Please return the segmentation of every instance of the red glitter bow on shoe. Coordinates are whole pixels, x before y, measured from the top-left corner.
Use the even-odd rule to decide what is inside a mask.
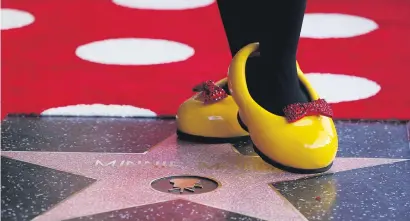
[[[198,95],[204,103],[205,104],[213,103],[221,100],[227,97],[228,96],[226,92],[212,81],[208,80],[208,81],[202,83],[194,87],[193,90],[195,92],[202,92]]]
[[[294,122],[301,119],[306,116],[310,116],[321,115],[329,117],[333,117],[333,112],[330,105],[323,99],[319,99],[314,101],[306,103],[300,103],[292,104],[287,106],[283,109],[285,116],[286,120],[290,123]]]

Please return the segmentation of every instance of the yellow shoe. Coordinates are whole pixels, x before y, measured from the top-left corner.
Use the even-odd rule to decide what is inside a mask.
[[[332,118],[332,112],[330,107],[324,100],[319,98],[316,92],[312,87],[298,66],[298,76],[302,85],[310,98],[311,102],[304,104],[296,104],[287,106],[284,110],[286,117],[278,116],[267,111],[253,100],[248,90],[245,74],[245,67],[247,59],[250,55],[258,50],[259,44],[255,43],[246,46],[239,51],[232,60],[229,70],[228,78],[229,86],[232,96],[239,107],[239,114],[240,118],[248,128],[256,152],[268,163],[280,169],[291,172],[298,173],[318,173],[326,171],[330,168],[335,157],[338,147],[338,140],[337,133]]]
[[[226,78],[216,83],[209,81],[205,82],[195,87],[194,91],[199,92],[185,102],[179,107],[176,118],[177,126],[177,134],[179,139],[191,141],[209,143],[223,143],[243,141],[249,140],[249,135],[239,124],[237,119],[238,111],[238,107],[231,96],[229,94],[227,87],[227,78]]]

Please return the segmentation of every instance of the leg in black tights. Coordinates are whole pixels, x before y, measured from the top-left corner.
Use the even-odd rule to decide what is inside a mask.
[[[249,90],[254,100],[270,112],[283,116],[283,108],[288,105],[299,102],[303,103],[309,101],[300,86],[296,70],[296,55],[306,4],[306,0],[296,0],[264,1],[260,0],[253,2],[249,0],[218,0],[218,4],[230,47],[233,55],[242,47],[250,43],[256,42],[260,42],[260,57],[250,58],[247,63],[247,81]]]
[[[257,25],[258,19],[254,16],[258,14],[253,12],[257,9],[256,5],[249,5],[250,0],[217,0],[218,5],[220,13],[227,37],[228,41],[231,51],[232,57],[243,47],[250,43],[259,42],[259,37]],[[248,10],[252,13],[247,13]]]

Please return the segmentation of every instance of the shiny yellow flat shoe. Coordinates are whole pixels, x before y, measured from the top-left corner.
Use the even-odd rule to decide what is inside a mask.
[[[228,74],[229,89],[233,97],[239,108],[239,117],[247,127],[254,145],[255,151],[268,163],[278,168],[289,172],[300,173],[318,173],[326,171],[331,167],[338,148],[338,140],[337,133],[332,118],[332,110],[325,100],[321,99],[306,78],[298,66],[298,76],[302,87],[312,102],[307,103],[290,105],[284,108],[285,117],[279,116],[269,112],[253,100],[247,86],[245,68],[246,62],[249,56],[258,50],[259,43],[248,44],[236,54],[231,63]]]
[[[243,130],[237,121],[238,107],[229,93],[227,85],[227,78],[226,78],[216,83],[209,81],[205,82],[195,87],[193,91],[199,92],[186,101],[179,107],[176,118],[177,126],[177,134],[179,139],[183,140],[206,143],[230,143],[249,140],[249,133]]]

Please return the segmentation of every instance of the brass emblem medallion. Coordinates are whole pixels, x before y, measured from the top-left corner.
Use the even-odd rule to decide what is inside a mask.
[[[220,185],[218,182],[210,178],[203,177],[197,176],[191,176],[187,175],[185,176],[176,176],[166,177],[155,180],[151,183],[151,187],[155,190],[172,194],[199,194],[209,192],[217,189]]]

